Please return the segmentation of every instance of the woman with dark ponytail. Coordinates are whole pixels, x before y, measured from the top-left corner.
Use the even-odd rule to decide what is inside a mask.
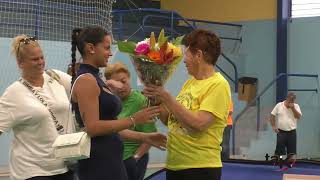
[[[72,101],[75,112],[76,119],[81,127],[84,127],[89,136],[91,136],[91,148],[90,159],[79,160],[79,180],[127,180],[126,170],[122,160],[123,146],[121,138],[148,143],[163,150],[166,143],[166,137],[158,133],[144,133],[131,131],[127,129],[138,124],[151,123],[153,117],[158,115],[160,111],[159,107],[152,107],[144,109],[127,118],[120,120],[116,120],[121,110],[121,102],[119,98],[113,94],[110,89],[99,76],[99,67],[105,67],[111,54],[111,37],[103,28],[96,26],[90,26],[81,30],[77,29],[73,30],[72,39],[72,58],[73,66],[75,63],[75,52],[77,47],[81,55],[83,60],[77,73],[73,73],[74,77],[74,89],[72,93]]]
[[[71,52],[71,56],[72,60],[71,64],[69,64],[68,69],[67,71],[70,76],[72,76],[72,83],[75,79],[77,70],[79,69],[80,63],[81,62],[76,62],[76,58],[77,42],[77,37],[81,31],[81,29],[79,28],[77,28],[72,31]],[[114,90],[121,89],[122,87],[122,83],[119,82],[111,79],[109,81],[108,79],[105,83],[110,86],[111,89]]]

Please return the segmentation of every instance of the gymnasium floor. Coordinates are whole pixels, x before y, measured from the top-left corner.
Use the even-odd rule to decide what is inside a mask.
[[[262,161],[238,160],[231,160],[227,162],[224,162],[224,166],[222,172],[222,180],[246,180],[250,179],[269,180],[282,180],[283,175],[286,174],[310,175],[315,175],[319,176],[319,178],[316,177],[316,179],[320,180],[320,166],[320,162],[310,161],[298,161],[294,168],[289,169],[286,171],[280,171],[278,166],[274,166],[270,163]],[[165,171],[160,168],[152,168],[147,170],[146,175],[146,180],[165,180]],[[2,179],[0,175],[0,180],[9,180],[9,178],[3,178]]]
[[[289,169],[286,171],[280,171],[278,166],[273,166],[272,164],[261,161],[242,161],[234,160],[232,161],[224,162],[224,166],[222,172],[222,180],[244,180],[253,179],[253,180],[257,179],[262,180],[282,180],[283,174],[287,174],[310,175],[315,175],[319,176],[318,180],[320,180],[320,163],[313,162],[299,161],[294,168]],[[146,178],[146,180],[165,180],[165,170],[161,170]]]

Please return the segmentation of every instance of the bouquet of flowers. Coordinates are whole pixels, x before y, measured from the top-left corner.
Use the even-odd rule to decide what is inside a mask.
[[[120,52],[128,53],[134,66],[139,78],[145,86],[147,84],[160,85],[164,85],[172,75],[176,69],[178,65],[182,59],[182,51],[180,47],[181,41],[183,36],[178,37],[171,42],[170,43],[165,35],[163,28],[157,39],[157,41],[154,32],[151,33],[150,37],[142,41],[137,43],[129,41],[118,41],[118,48]],[[156,100],[154,99],[149,99],[149,105],[156,105]]]

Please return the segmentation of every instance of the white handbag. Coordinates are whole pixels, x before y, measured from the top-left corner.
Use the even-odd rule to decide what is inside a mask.
[[[65,159],[63,160],[70,161],[84,159],[89,158],[90,156],[91,139],[90,138],[87,134],[86,132],[80,132],[76,133],[60,135],[58,136],[52,146],[54,149],[54,154],[56,158]]]
[[[90,158],[91,143],[91,139],[87,133],[85,132],[78,132],[76,133],[75,133],[60,135],[56,138],[52,146],[54,150],[55,159],[56,158],[63,159],[66,161],[71,161],[85,159]],[[72,87],[71,90],[69,101],[71,103],[71,97],[73,90],[73,88],[76,82],[83,74],[80,74],[74,82]],[[71,109],[71,104],[70,105],[70,111]]]

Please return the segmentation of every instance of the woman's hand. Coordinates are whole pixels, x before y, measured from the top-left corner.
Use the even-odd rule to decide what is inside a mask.
[[[115,91],[119,90],[123,88],[123,84],[119,81],[118,81],[111,79],[109,80],[107,80],[106,83],[109,87],[110,85],[110,88],[114,91]]]
[[[143,140],[143,142],[151,145],[161,150],[166,150],[167,137],[164,135],[160,133],[144,133],[143,136],[142,142]]]
[[[153,121],[152,119],[160,114],[161,110],[162,109],[158,106],[153,106],[141,110],[133,115],[133,117],[132,117],[135,124],[142,124],[149,123],[153,123]]]
[[[146,85],[142,92],[146,97],[151,98],[155,97],[155,98],[160,100],[161,102],[165,102],[169,100],[170,100],[171,96],[168,91],[165,90],[163,86],[147,85]]]

